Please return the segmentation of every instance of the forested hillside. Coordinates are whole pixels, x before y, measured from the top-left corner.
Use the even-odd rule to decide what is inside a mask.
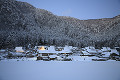
[[[22,2],[14,0],[0,0],[0,48],[13,48],[16,46],[27,46],[28,44],[37,45],[57,45],[62,46],[66,45],[79,46],[77,47],[89,46],[89,45],[98,47],[105,46],[109,46],[111,47],[116,46],[120,46],[120,15],[117,16],[112,18],[97,19],[85,20],[80,20],[75,18],[63,16],[59,16],[55,15],[50,12],[46,10],[36,8],[29,4],[25,2]]]

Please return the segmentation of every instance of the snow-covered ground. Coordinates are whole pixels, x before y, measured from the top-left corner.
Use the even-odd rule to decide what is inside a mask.
[[[10,61],[6,61],[2,60],[4,61],[0,61],[0,80],[120,80],[120,62],[118,61],[106,61],[108,62],[103,61],[101,62],[95,61],[91,62],[93,61]]]

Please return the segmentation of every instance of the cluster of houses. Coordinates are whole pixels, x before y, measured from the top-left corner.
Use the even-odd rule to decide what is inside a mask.
[[[120,48],[118,47],[114,47],[116,48],[112,49],[109,47],[103,47],[100,49],[95,49],[94,47],[90,46],[88,47],[82,48],[81,52],[84,53],[80,56],[95,56],[99,58],[97,59],[91,59],[94,60],[99,60],[97,61],[101,60],[105,61],[111,59],[115,58],[113,59],[116,60],[120,60]]]
[[[32,49],[33,48],[26,50],[24,50],[23,47],[17,47],[15,48],[15,52],[11,52],[12,55],[11,56],[9,52],[9,56],[7,55],[8,57],[12,57],[16,55],[18,58],[18,56],[20,57],[35,58],[37,59],[35,60],[41,60],[48,61],[52,60],[61,61],[70,61],[77,60],[79,57],[79,59],[84,57],[84,61],[86,57],[87,58],[91,58],[91,60],[96,61],[102,61],[100,60],[105,61],[111,59],[119,61],[120,59],[120,48],[118,47],[114,47],[116,48],[112,49],[109,47],[102,47],[102,49],[95,49],[95,47],[90,46],[83,48],[81,48],[69,46],[65,45],[67,46],[62,47],[48,46],[36,46]],[[78,56],[78,58],[73,57],[75,56]],[[0,50],[0,53],[2,53],[2,50]]]

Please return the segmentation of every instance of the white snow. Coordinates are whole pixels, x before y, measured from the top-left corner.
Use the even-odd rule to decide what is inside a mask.
[[[87,46],[89,47],[85,47],[85,49],[95,49],[95,47],[91,46]]]
[[[90,53],[97,53],[96,49],[88,49],[86,50]]]
[[[111,53],[115,53],[119,55],[119,52],[115,49],[111,49]]]
[[[25,51],[21,48],[23,47],[15,47],[16,52],[23,52]]]
[[[49,55],[50,58],[56,58],[58,56],[56,55]]]
[[[102,53],[102,50],[98,49],[96,49],[97,53]]]
[[[67,58],[71,58],[73,62],[74,61],[92,61],[92,59],[101,59],[95,56],[90,57],[86,56],[70,56]]]
[[[7,50],[1,49],[0,52],[5,52]]]
[[[83,54],[88,55],[90,54],[86,51],[82,51]]]
[[[101,62],[96,62],[85,61],[87,62],[81,61],[75,61],[71,62],[63,61],[31,61],[0,61],[0,80],[120,80],[120,62],[115,61]]]
[[[36,50],[40,53],[57,53],[55,54],[62,53],[71,53],[72,51],[71,52],[71,47],[67,46],[64,47],[64,50],[60,51],[56,51],[55,48],[55,46],[52,46],[48,47],[48,49],[42,50]]]
[[[102,47],[102,49],[100,49],[104,52],[108,52],[106,51],[111,50],[110,47]]]
[[[63,60],[64,59],[59,56],[57,56],[57,60],[60,61],[61,61]]]
[[[105,52],[101,53],[105,55],[101,55],[104,57],[109,57],[111,53],[109,52]]]
[[[25,54],[18,52],[14,53],[11,54],[18,55],[25,55]]]

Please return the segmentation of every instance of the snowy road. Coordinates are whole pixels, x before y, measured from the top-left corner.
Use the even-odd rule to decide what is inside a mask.
[[[59,61],[48,61],[50,62],[44,61],[0,61],[0,80],[120,80],[120,62],[114,61],[101,62],[97,62],[91,61],[93,62],[87,61],[77,61],[69,62],[63,61],[65,62]]]

